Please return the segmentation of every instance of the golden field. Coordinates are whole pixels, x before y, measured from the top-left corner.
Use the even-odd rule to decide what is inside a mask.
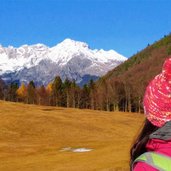
[[[143,115],[132,113],[111,112],[87,110],[41,106],[30,105],[0,101],[0,171],[120,171],[125,171],[129,170],[129,150],[131,145],[141,126],[144,119]],[[83,152],[62,151],[61,149],[66,147],[79,148],[89,148],[93,151]]]

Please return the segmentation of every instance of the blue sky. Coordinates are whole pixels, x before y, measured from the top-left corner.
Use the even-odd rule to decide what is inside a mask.
[[[25,44],[31,44],[42,43],[52,47],[66,38],[87,42],[91,48],[102,48],[106,50],[113,49],[127,57],[129,57],[147,46],[148,42],[150,44],[168,34],[171,32],[171,14],[170,10],[171,4],[171,0],[0,0],[0,43],[4,46],[12,45],[16,47]]]

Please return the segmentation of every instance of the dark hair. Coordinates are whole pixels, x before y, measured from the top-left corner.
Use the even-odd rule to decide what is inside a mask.
[[[134,160],[139,156],[145,152],[146,152],[146,145],[149,139],[150,134],[157,130],[158,128],[159,127],[155,126],[150,122],[146,119],[144,123],[144,125],[140,133],[136,139],[130,151],[130,157],[131,155],[130,164],[130,170],[132,169],[132,165]]]

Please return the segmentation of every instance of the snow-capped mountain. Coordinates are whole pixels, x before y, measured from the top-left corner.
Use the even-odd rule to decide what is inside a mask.
[[[119,54],[113,50],[105,51],[103,49],[99,50],[95,49],[95,50],[90,49],[86,43],[72,40],[70,39],[65,39],[64,41],[51,48],[46,46],[42,44],[28,45],[24,45],[18,48],[15,48],[11,46],[5,47],[0,46],[0,75],[4,80],[8,81],[13,81],[17,80],[28,83],[29,81],[34,80],[35,83],[40,84],[46,84],[53,80],[54,76],[60,75],[62,79],[68,78],[72,80],[75,79],[78,84],[82,84],[91,79],[95,79],[103,75],[107,72],[126,60],[127,58]]]

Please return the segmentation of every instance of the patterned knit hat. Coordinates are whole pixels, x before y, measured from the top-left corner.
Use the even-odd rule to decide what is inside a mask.
[[[148,120],[154,125],[160,127],[162,127],[166,122],[171,120],[171,57],[165,60],[163,67],[162,72],[154,78],[147,87],[146,90],[143,103],[144,103],[144,108],[145,114]]]

